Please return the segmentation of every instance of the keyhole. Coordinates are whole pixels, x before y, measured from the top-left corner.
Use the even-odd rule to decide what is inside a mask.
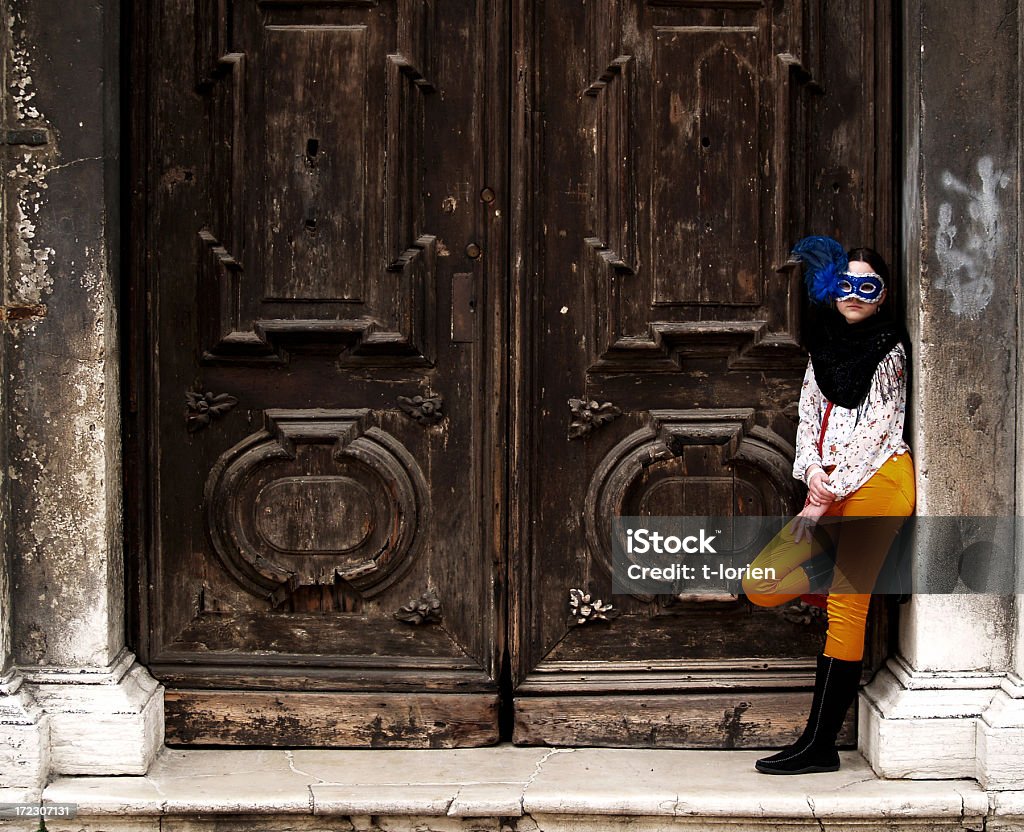
[[[306,145],[305,165],[311,170],[317,167],[317,156],[319,148],[319,141],[315,138],[308,138]]]
[[[319,148],[319,141],[315,138],[308,138],[306,146],[306,165],[311,169],[315,168],[316,164],[316,158]],[[306,212],[305,224],[305,229],[308,234],[315,234],[317,221],[314,207],[309,207]]]

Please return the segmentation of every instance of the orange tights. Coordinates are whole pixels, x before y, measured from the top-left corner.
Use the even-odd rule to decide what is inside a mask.
[[[835,570],[827,601],[828,624],[824,654],[840,660],[855,661],[863,658],[865,630],[871,590],[895,536],[906,519],[913,511],[916,497],[912,459],[909,453],[892,455],[875,474],[857,490],[830,505],[824,516],[852,518],[847,521],[824,523],[812,539],[794,542],[790,523],[757,555],[750,567],[774,568],[774,579],[743,579],[743,589],[753,604],[769,607],[790,601],[810,591],[807,575],[799,566],[823,550],[822,532],[826,532],[835,548]]]

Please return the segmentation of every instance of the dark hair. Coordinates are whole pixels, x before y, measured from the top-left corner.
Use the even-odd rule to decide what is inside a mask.
[[[884,282],[886,293],[886,298],[877,314],[896,323],[903,324],[905,319],[899,291],[892,281],[889,267],[883,257],[876,251],[867,247],[855,247],[848,250],[847,257],[850,262],[859,261],[868,263]],[[909,339],[904,344],[909,349]]]
[[[883,280],[887,289],[887,297],[892,295],[890,271],[885,261],[879,253],[870,248],[864,247],[859,247],[848,250],[847,257],[849,261],[860,261],[868,263]]]

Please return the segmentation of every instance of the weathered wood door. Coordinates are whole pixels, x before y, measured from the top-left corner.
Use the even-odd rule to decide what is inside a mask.
[[[529,219],[512,241],[524,244],[516,317],[531,348],[519,363],[513,411],[518,479],[524,484],[511,523],[515,737],[518,742],[717,746],[772,744],[802,727],[823,621],[792,610],[754,608],[742,596],[689,602],[675,597],[610,597],[611,516],[786,514],[803,503],[791,476],[796,402],[807,356],[797,347],[802,291],[796,271],[786,266],[789,246],[806,233],[827,233],[892,254],[889,3],[829,3],[811,0],[590,0],[585,3],[521,3],[528,21],[515,45],[536,69],[536,103],[523,115],[532,150],[517,157]],[[570,593],[574,588],[612,605],[622,614],[608,623],[571,615]]]
[[[137,590],[132,612],[139,656],[165,685],[168,742],[196,744],[430,746],[486,744],[499,737],[499,702],[514,716],[517,742],[738,746],[774,741],[792,728],[791,689],[805,687],[821,630],[732,599],[694,604],[668,598],[610,597],[607,523],[612,514],[783,513],[801,499],[789,477],[796,397],[805,359],[795,342],[801,308],[796,274],[785,266],[787,245],[806,231],[836,232],[891,252],[888,0],[827,5],[819,0],[590,0],[584,3],[488,0],[169,0],[132,8],[133,67],[128,375],[128,537]],[[571,589],[593,592],[623,612],[611,623],[574,624],[568,610]],[[588,418],[570,399],[608,403],[621,413],[608,423]]]
[[[166,688],[167,732],[171,742],[460,746],[495,742],[503,606],[501,517],[504,429],[500,382],[505,352],[502,298],[506,217],[497,203],[507,171],[505,7],[503,3],[348,0],[172,0],[135,6],[135,249],[133,370],[140,516],[132,538],[148,556],[140,576],[139,651]]]

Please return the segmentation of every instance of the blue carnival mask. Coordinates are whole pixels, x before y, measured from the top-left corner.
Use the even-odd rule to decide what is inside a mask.
[[[883,279],[876,273],[855,273],[847,270],[841,274],[836,285],[837,294],[835,300],[840,301],[855,298],[864,302],[874,304],[880,302],[884,283]]]

